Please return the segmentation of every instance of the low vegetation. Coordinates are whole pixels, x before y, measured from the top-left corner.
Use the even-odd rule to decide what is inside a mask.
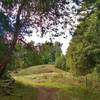
[[[0,0],[0,100],[100,100],[100,0],[42,0]],[[41,37],[42,37],[50,32],[50,42],[46,42],[42,44],[39,42],[36,46],[33,41],[27,43],[24,38],[26,35],[31,36],[35,28],[38,33],[40,33]],[[72,39],[69,44],[68,48],[65,55],[62,54],[61,48],[62,44],[58,42],[54,42],[55,37],[62,37],[66,38],[66,33],[70,33],[72,35]],[[79,22],[79,25],[75,24]],[[69,32],[65,32],[66,29]]]
[[[1,88],[0,91],[0,100],[36,100],[37,96],[37,92],[32,86],[21,84],[23,83],[16,82],[15,84],[13,93],[11,95],[7,95],[3,94]],[[1,84],[1,80],[0,82]]]
[[[59,90],[54,93],[54,98],[55,96],[57,100],[74,100],[72,99],[81,100],[99,100],[100,98],[100,82],[98,77],[92,77],[92,75],[91,74],[86,76],[76,77],[69,73],[56,68],[52,65],[38,65],[40,66],[35,66],[28,68],[22,70],[15,74],[13,72],[12,75],[13,75],[15,80],[16,80],[16,86],[15,84],[14,94],[11,96],[0,96],[1,97],[0,100],[34,100],[38,100],[32,98],[37,98],[39,94],[39,92],[37,92],[40,86],[40,90],[42,88],[43,90],[40,91],[46,91],[46,93],[42,95],[46,95],[47,92],[51,90],[47,90],[50,89],[57,89]],[[44,89],[45,87],[47,89]],[[49,95],[50,97],[50,94]]]

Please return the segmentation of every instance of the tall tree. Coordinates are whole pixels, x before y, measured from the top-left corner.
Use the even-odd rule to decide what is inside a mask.
[[[41,28],[41,35],[45,34],[46,33],[51,30],[58,34],[59,37],[60,33],[58,30],[58,25],[62,23],[66,24],[65,23],[65,22],[70,23],[71,27],[72,26],[74,25],[69,22],[71,21],[66,19],[70,18],[68,10],[70,11],[70,6],[68,6],[70,2],[66,0],[0,0],[0,5],[1,7],[0,12],[4,13],[3,14],[8,16],[10,20],[9,20],[12,27],[13,32],[12,33],[12,40],[10,45],[7,51],[0,61],[0,76],[2,75],[5,69],[11,58],[11,56],[15,47],[16,42],[19,36],[21,36],[27,33],[29,35],[32,31],[30,30],[30,26],[38,30]],[[65,19],[63,20],[59,20],[60,18]],[[63,31],[61,34],[64,34]],[[53,26],[57,26],[57,27],[53,27]],[[71,0],[73,1],[75,0]],[[66,16],[68,17],[65,17]]]
[[[95,68],[100,68],[99,65],[100,67],[100,60],[99,62],[100,56],[100,42],[99,44],[100,37],[99,32],[100,34],[100,28],[99,30],[100,22],[100,17],[98,17],[100,13],[98,4],[100,4],[100,2],[88,0],[83,3],[84,5],[83,7],[87,8],[84,15],[85,15],[84,18],[81,19],[81,23],[79,24],[75,33],[73,36],[73,38],[68,49],[67,56],[67,66],[71,67],[70,68],[70,71],[76,74],[79,74],[84,75],[90,72]]]
[[[7,69],[12,70],[13,70],[29,67],[35,65],[37,65],[42,64],[42,60],[40,54],[39,56],[38,52],[34,46],[35,45],[31,42],[30,41],[27,45],[24,43],[22,41],[22,44],[20,40],[19,43],[16,43],[15,49],[13,54],[12,57],[11,61],[8,66]]]
[[[49,42],[45,42],[45,43],[41,45],[40,52],[40,54],[44,64],[48,64],[49,63],[54,64],[57,57],[61,55],[62,54],[61,47],[61,43],[57,42],[55,43]]]

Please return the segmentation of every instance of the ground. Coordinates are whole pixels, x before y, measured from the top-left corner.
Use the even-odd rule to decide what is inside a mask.
[[[38,95],[37,100],[56,100],[57,96],[56,98],[56,93],[61,90],[57,88],[52,88],[42,87],[38,87],[36,88],[38,91]]]
[[[14,95],[10,96],[8,96],[0,95],[0,100],[100,100],[100,81],[92,76],[89,76],[88,74],[88,81],[86,86],[86,77],[83,76],[79,77],[75,77],[69,73],[56,68],[55,67],[54,65],[37,65],[39,66],[35,66],[21,70],[20,70],[16,72],[12,73],[13,78],[16,80],[15,90],[14,91]]]

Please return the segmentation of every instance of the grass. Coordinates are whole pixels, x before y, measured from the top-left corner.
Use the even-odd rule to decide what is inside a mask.
[[[41,74],[46,73],[51,73],[55,72],[59,73],[63,73],[65,72],[61,70],[54,67],[54,65],[40,65],[36,66],[33,66],[22,70],[18,71],[17,75],[22,75],[20,76],[25,75],[29,75],[36,74],[40,74],[43,73]]]
[[[0,100],[36,100],[37,96],[37,92],[33,87],[29,85],[25,85],[19,82],[16,82],[14,89],[14,94],[9,96],[10,95],[6,95],[6,96],[2,94],[0,94]]]
[[[52,88],[58,88],[61,90],[57,92],[56,96],[56,100],[100,100],[100,81],[97,80],[99,79],[94,80],[96,79],[90,76],[92,75],[88,75],[88,85],[86,88],[86,78],[83,76],[79,77],[75,77],[73,76],[69,73],[67,73],[61,70],[56,68],[52,65],[37,65],[39,66],[35,66],[28,68],[24,69],[20,71],[19,70],[17,74],[12,74],[15,79],[17,83],[16,84],[14,96],[0,96],[0,100],[36,100],[38,93],[36,89],[36,87],[43,86],[41,87]]]
[[[66,88],[62,91],[57,94],[57,98],[58,96],[57,100],[100,100],[100,91],[93,90],[91,91],[87,91],[86,89],[78,87],[68,87],[70,88]]]

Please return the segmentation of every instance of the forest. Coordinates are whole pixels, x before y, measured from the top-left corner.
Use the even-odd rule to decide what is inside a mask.
[[[100,100],[100,42],[100,0],[0,0],[0,100]],[[62,43],[58,41],[53,41],[55,38],[60,37],[67,39],[69,34],[72,38],[66,51],[66,54],[63,54],[62,49]],[[49,40],[44,42],[45,43],[40,43],[40,41],[36,44],[34,40],[35,36],[29,43],[25,36],[31,37],[35,33],[39,34],[39,37],[43,38],[47,35],[49,36]]]

